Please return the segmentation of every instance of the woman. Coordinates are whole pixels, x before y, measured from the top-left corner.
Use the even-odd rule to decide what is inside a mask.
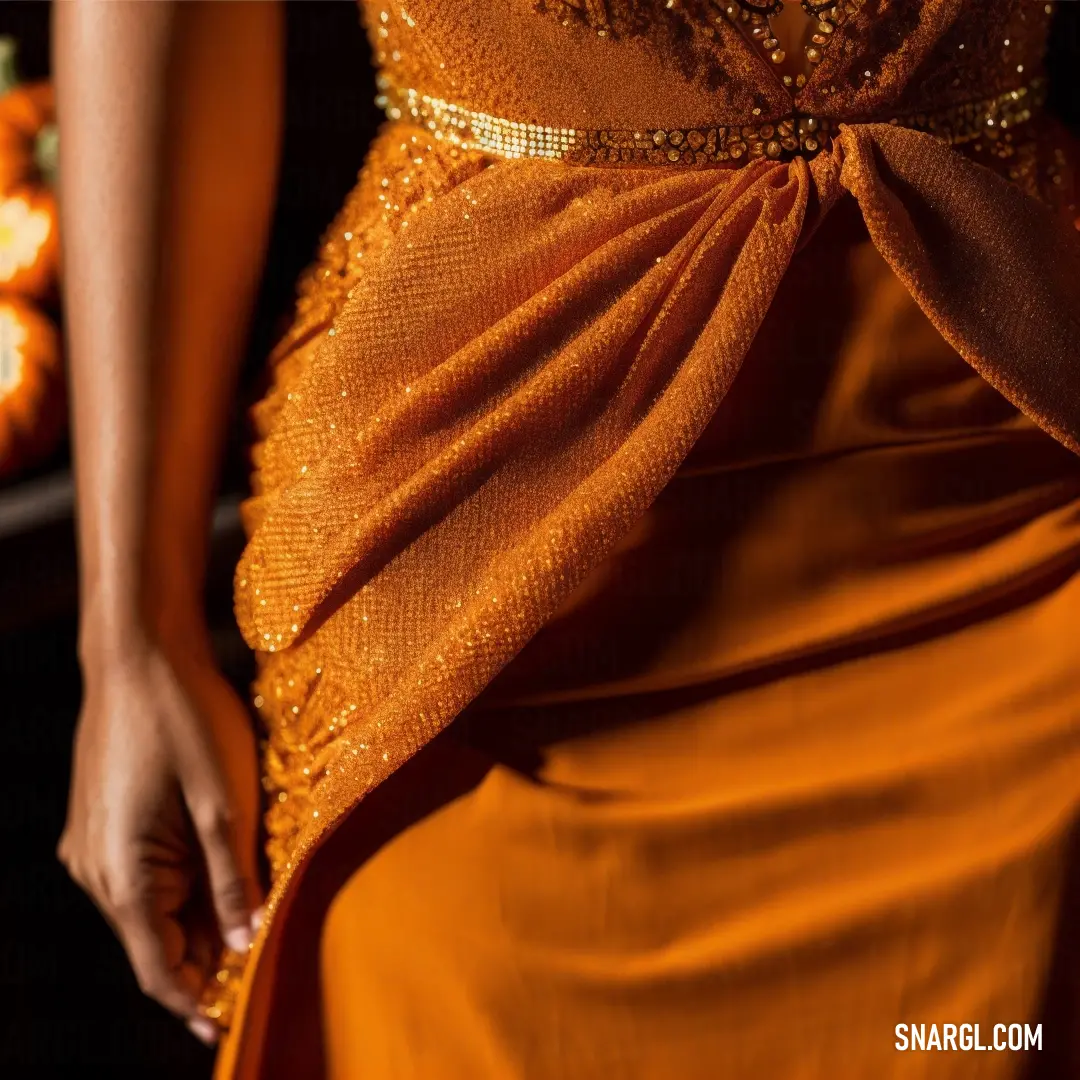
[[[970,1075],[963,1046],[926,1056],[898,1053],[899,1024],[1035,1025],[1047,980],[1069,836],[1080,797],[1080,668],[1071,628],[1080,589],[1080,269],[1073,145],[1041,108],[1050,7],[1017,0],[708,3],[417,0],[397,7],[364,5],[388,120],[301,290],[295,323],[273,354],[274,385],[256,412],[255,474],[235,592],[239,625],[261,661],[253,698],[267,731],[263,778],[272,884],[262,916],[253,860],[255,763],[242,708],[213,669],[199,612],[202,543],[230,367],[264,240],[276,141],[278,16],[266,6],[61,5],[57,39],[84,596],[82,647],[87,688],[62,857],[115,925],[147,990],[209,1038],[208,1019],[228,1027],[219,1076],[855,1077]],[[1018,1076],[1024,1053],[978,1054],[979,1076]],[[215,920],[193,917],[197,857],[204,859]],[[208,954],[219,935],[232,948],[216,976]],[[194,90],[174,104],[163,71],[169,70]],[[159,176],[166,192],[160,236],[151,231]],[[166,129],[167,170],[146,165]],[[165,252],[157,295],[149,286],[156,251]]]

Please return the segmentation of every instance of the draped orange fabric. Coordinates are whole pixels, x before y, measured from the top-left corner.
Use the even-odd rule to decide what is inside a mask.
[[[832,125],[820,151],[687,168],[628,161],[593,166],[525,157],[514,160],[433,135],[434,126],[404,115],[387,123],[303,293],[296,325],[276,352],[276,385],[260,408],[254,496],[244,508],[251,539],[236,576],[240,628],[261,659],[256,701],[267,723],[270,854],[276,878],[268,923],[256,943],[218,1075],[257,1076],[274,966],[305,869],[333,826],[470,705],[614,551],[667,486],[726,400],[793,261],[819,240],[840,203],[854,200],[873,246],[946,342],[1007,400],[1066,448],[1080,453],[1080,259],[1069,139],[1045,120],[1029,119],[1010,154],[965,153],[949,139],[892,118],[1000,97],[1023,68],[1036,75],[1048,21],[1023,2],[856,3],[804,88],[792,99],[738,30],[708,4],[589,7],[590,28],[516,0],[483,5],[429,0],[400,10],[370,5],[367,16],[381,71],[442,100],[538,126],[674,130],[710,123],[779,124],[792,104]],[[535,62],[565,55],[563,69]],[[1057,205],[1035,196],[1046,185]]]

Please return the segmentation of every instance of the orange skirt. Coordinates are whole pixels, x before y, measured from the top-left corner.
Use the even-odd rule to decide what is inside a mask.
[[[1080,606],[1080,578],[1072,582],[1022,609],[917,645],[850,659],[725,693],[659,695],[634,723],[544,745],[539,769],[504,748],[478,785],[404,829],[352,875],[331,904],[320,947],[327,1068],[331,1080],[408,1077],[602,1079],[1018,1077],[1038,1053],[897,1052],[896,1024],[978,1024],[987,1044],[997,1023],[1038,1025],[1051,962],[1067,839],[1080,793],[1080,668],[1060,632]],[[484,717],[503,734],[524,719],[507,710]],[[1067,1026],[1044,1027],[1044,1051],[1067,1039]]]

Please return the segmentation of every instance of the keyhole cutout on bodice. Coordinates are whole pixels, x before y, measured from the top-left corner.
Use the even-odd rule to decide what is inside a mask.
[[[787,89],[794,95],[805,85],[817,64],[821,61],[828,43],[847,13],[844,3],[802,3],[797,0],[741,0],[728,6],[728,16],[734,18],[747,38]]]

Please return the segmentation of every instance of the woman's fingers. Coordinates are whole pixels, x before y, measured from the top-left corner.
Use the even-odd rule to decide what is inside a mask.
[[[224,810],[215,810],[205,814],[193,814],[197,835],[203,851],[214,909],[223,939],[228,947],[238,952],[246,952],[252,940],[251,917],[259,899],[259,888],[255,872],[254,836],[242,836],[230,816]]]
[[[251,915],[262,899],[256,860],[257,837],[258,779],[255,749],[250,718],[232,687],[214,670],[192,670],[185,673],[183,693],[198,715],[213,718],[214,724],[173,723],[170,728],[174,743],[176,765],[183,794],[204,860],[214,910],[223,941],[236,952],[246,951],[252,939]]]
[[[203,981],[198,966],[174,962],[171,957],[184,954],[183,934],[173,918],[155,913],[151,900],[126,902],[111,908],[105,897],[108,891],[103,885],[93,886],[89,875],[79,872],[75,865],[68,868],[73,878],[91,898],[119,938],[143,992],[183,1019],[192,1034],[208,1046],[216,1045],[220,1031],[213,1022],[197,1012],[197,995]]]
[[[109,906],[110,919],[119,935],[142,991],[177,1015],[189,1021],[198,1018],[197,1008],[202,976],[192,965],[185,963],[185,939],[183,931],[174,917],[163,911],[153,890],[141,889],[114,899]]]
[[[200,893],[191,894],[191,882],[181,864],[155,859],[144,852],[144,862],[152,879],[152,887],[128,903],[116,905],[112,910],[103,910],[124,946],[143,991],[180,1016],[192,1034],[209,1047],[216,1044],[220,1035],[219,1026],[198,1011],[198,1000],[217,959],[220,945],[210,912],[203,910]]]
[[[219,1030],[214,1022],[203,1016],[196,1016],[187,1021],[187,1028],[206,1045],[215,1046],[219,1037]]]

